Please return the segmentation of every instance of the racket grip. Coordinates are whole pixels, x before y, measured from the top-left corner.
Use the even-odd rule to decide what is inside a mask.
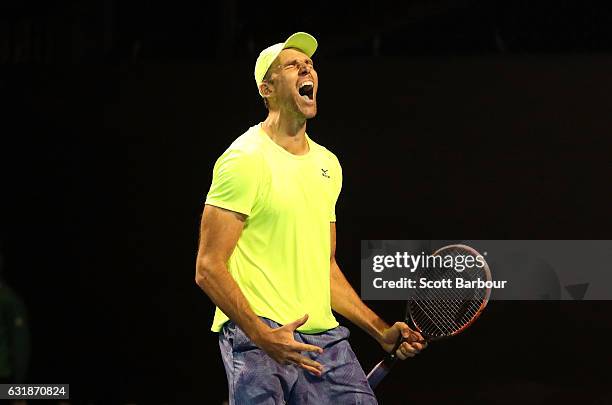
[[[375,389],[378,385],[390,371],[392,364],[387,361],[383,360],[377,364],[370,372],[367,376],[368,383],[372,389]]]
[[[384,378],[390,371],[393,366],[397,361],[395,353],[403,341],[403,337],[400,335],[394,347],[390,353],[385,356],[385,358],[374,367],[367,376],[368,383],[372,389],[375,389],[376,387]]]

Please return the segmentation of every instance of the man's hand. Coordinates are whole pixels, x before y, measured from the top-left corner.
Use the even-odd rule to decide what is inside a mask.
[[[307,321],[309,315],[305,314],[302,318],[276,329],[270,329],[253,340],[255,344],[263,350],[273,359],[278,363],[283,365],[288,364],[294,364],[310,372],[315,375],[320,376],[324,366],[317,362],[301,355],[300,352],[309,351],[311,352],[322,353],[323,349],[317,346],[296,342],[293,334],[295,330]]]
[[[422,350],[427,347],[427,344],[419,333],[410,329],[406,323],[402,322],[396,322],[393,326],[384,330],[379,342],[385,351],[389,353],[393,350],[401,333],[401,335],[406,340],[400,345],[395,354],[398,359],[404,360],[413,357]]]

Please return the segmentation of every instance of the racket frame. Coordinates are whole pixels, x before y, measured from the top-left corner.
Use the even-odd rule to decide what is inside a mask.
[[[406,306],[406,321],[410,320],[411,326],[422,335],[425,341],[437,341],[446,339],[458,335],[470,326],[477,320],[489,302],[491,292],[491,288],[486,288],[485,292],[485,296],[480,306],[468,322],[460,328],[450,334],[438,337],[424,336],[422,331],[418,325],[414,320],[412,312],[410,309],[410,302],[413,300],[408,300]],[[431,256],[437,256],[443,251],[453,248],[466,250],[473,256],[483,256],[477,251],[469,246],[461,244],[454,244],[452,245],[445,246],[435,251]],[[484,261],[483,271],[484,273],[485,281],[492,281],[491,271],[485,259]]]

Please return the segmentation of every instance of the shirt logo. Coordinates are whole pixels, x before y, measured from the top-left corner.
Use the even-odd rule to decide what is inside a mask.
[[[331,178],[330,177],[328,173],[328,169],[323,169],[322,167],[321,172],[322,170],[322,176],[327,178]]]

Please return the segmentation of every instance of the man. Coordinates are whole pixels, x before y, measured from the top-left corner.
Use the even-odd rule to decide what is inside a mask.
[[[335,259],[336,234],[335,204],[341,188],[342,176],[340,165],[335,155],[312,140],[306,133],[306,121],[317,114],[318,76],[311,58],[317,47],[315,38],[305,33],[295,33],[285,41],[264,49],[255,63],[255,80],[268,111],[266,120],[250,129],[234,141],[216,162],[201,224],[201,236],[196,268],[196,282],[217,306],[212,330],[219,333],[219,343],[226,371],[232,404],[252,404],[301,403],[376,404],[376,399],[348,342],[348,329],[339,325],[332,313],[333,309],[367,332],[389,353],[401,335],[407,340],[396,351],[400,359],[410,358],[424,348],[420,336],[401,321],[390,327],[363,303],[343,275]]]

